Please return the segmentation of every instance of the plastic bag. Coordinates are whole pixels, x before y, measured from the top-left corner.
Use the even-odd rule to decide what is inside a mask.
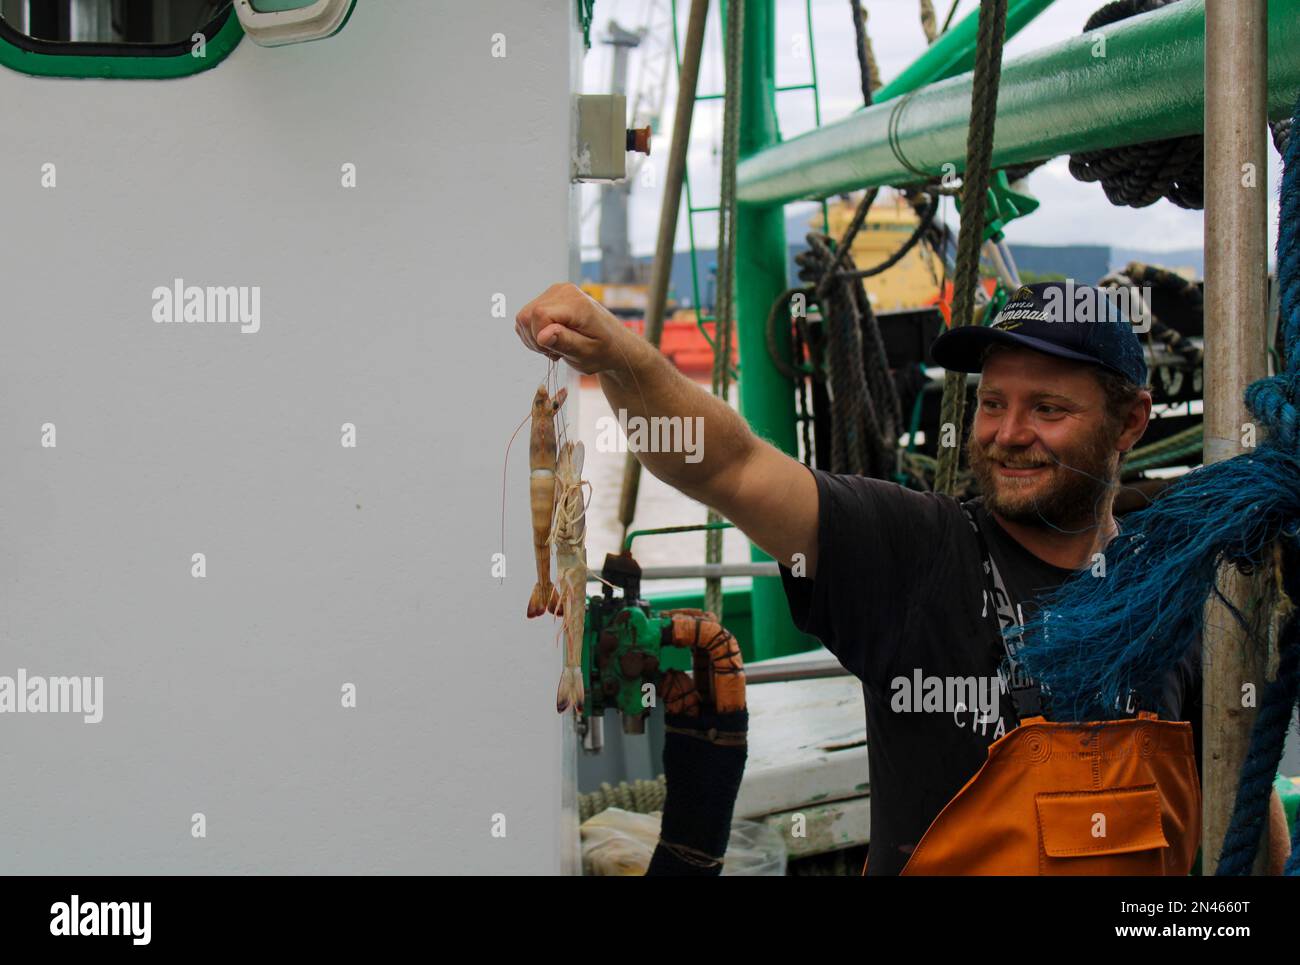
[[[657,811],[645,815],[616,808],[608,808],[587,820],[580,827],[584,874],[605,876],[644,875],[658,841],[662,814]],[[784,876],[787,856],[784,839],[777,830],[766,825],[746,820],[734,820],[723,865],[723,875]]]

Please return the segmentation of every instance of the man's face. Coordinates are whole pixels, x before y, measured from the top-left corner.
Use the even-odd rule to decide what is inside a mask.
[[[1114,429],[1106,423],[1105,392],[1087,365],[1027,349],[1011,348],[993,353],[984,364],[977,393],[978,405],[966,453],[987,507],[1009,521],[1025,525],[1076,532],[1097,523],[1106,510],[1120,452],[1133,444],[1145,428],[1147,411],[1138,406],[1140,417]]]

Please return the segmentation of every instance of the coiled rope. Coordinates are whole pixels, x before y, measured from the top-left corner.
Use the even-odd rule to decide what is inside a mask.
[[[832,449],[830,470],[886,478],[895,471],[897,439],[901,429],[901,407],[895,382],[888,368],[883,338],[866,292],[854,269],[849,249],[876,192],[873,188],[865,197],[839,246],[832,252],[828,237],[814,233],[808,235],[809,250],[796,257],[801,279],[813,282],[811,298],[821,308],[828,345],[826,361],[831,402]]]
[[[578,799],[580,823],[609,808],[616,807],[626,811],[645,814],[663,810],[667,791],[665,775],[661,775],[654,780],[637,780],[633,782],[621,782],[615,787],[604,781],[596,791],[580,795]]]
[[[1069,170],[1076,179],[1088,183],[1099,182],[1109,200],[1117,206],[1146,207],[1165,197],[1182,208],[1203,209],[1203,136],[1189,135],[1184,137],[1075,154],[1070,157]],[[1153,11],[1178,0],[1113,0],[1094,12],[1085,23],[1084,34],[1133,16]],[[1290,120],[1269,124],[1278,154],[1285,154]],[[1021,178],[1047,162],[1049,158],[1004,168],[1011,182]]]
[[[1180,207],[1199,210],[1204,208],[1204,138],[1199,134],[1075,154],[1070,157],[1069,170],[1076,179],[1085,182],[1099,182],[1111,203],[1119,206],[1146,207],[1163,198]],[[1113,0],[1094,12],[1085,23],[1083,32],[1088,33],[1115,22],[1159,9],[1180,0]],[[1289,128],[1289,121],[1271,125],[1274,143],[1280,153],[1284,154]]]
[[[1199,209],[1204,207],[1203,194],[1204,141],[1197,135],[1079,153],[1070,156],[1069,169],[1075,179],[1086,182],[1100,182],[1108,199],[1117,206],[1146,207],[1164,198],[1181,207]],[[1083,32],[1088,33],[1115,22],[1159,9],[1178,0],[1113,0],[1097,10],[1086,21]]]

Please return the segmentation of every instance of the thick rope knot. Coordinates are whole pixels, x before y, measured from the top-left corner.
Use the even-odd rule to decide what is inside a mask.
[[[1296,400],[1297,393],[1300,389],[1300,373],[1289,372],[1258,380],[1250,385],[1245,392],[1245,402],[1263,428],[1268,432],[1262,444],[1275,446],[1289,453],[1300,453],[1300,418],[1297,413]]]

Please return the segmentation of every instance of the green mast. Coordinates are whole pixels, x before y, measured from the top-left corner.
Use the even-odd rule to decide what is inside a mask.
[[[774,366],[768,354],[765,333],[767,315],[774,300],[786,289],[787,259],[783,207],[779,204],[739,205],[736,224],[737,336],[740,370],[740,411],[757,435],[797,458],[793,386]],[[742,99],[738,156],[741,161],[779,142],[775,100],[775,0],[751,0],[745,10],[743,38]],[[772,577],[754,577],[752,595],[753,659],[764,659],[811,649],[817,641],[794,628],[779,579]],[[777,350],[787,361],[790,356],[789,332],[777,331]],[[771,559],[756,547],[751,547],[752,559],[760,561]]]

